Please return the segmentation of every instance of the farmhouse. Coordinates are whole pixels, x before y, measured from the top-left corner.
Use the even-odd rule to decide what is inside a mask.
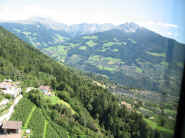
[[[16,83],[15,83],[10,80],[6,80],[0,83],[0,92],[4,93],[5,94],[9,94],[15,97],[21,93],[21,88],[18,87]]]
[[[4,121],[0,126],[0,138],[21,138],[21,132],[22,122],[20,121]]]
[[[42,85],[39,87],[39,90],[45,94],[46,95],[51,96],[52,94],[51,95],[51,90],[50,86],[46,86]]]

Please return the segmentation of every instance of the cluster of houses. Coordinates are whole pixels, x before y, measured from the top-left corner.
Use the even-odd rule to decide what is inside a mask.
[[[18,82],[14,82],[11,80],[5,80],[2,82],[0,82],[0,93],[7,94],[12,95],[10,96],[16,97],[21,93],[21,89],[18,85],[20,84]],[[38,88],[42,93],[43,91],[43,94],[50,96],[52,96],[52,91],[51,93],[52,89],[50,88],[51,87],[46,85],[42,85]],[[32,91],[30,90],[36,89],[32,87],[28,87],[26,91],[27,92]]]
[[[20,121],[2,121],[4,122],[0,122],[0,138],[21,138],[22,133],[21,135],[22,122]],[[12,95],[10,96],[16,97],[21,94],[21,89],[18,82],[14,82],[11,80],[5,80],[2,82],[0,82],[0,93],[7,94]],[[53,95],[52,90],[50,87],[50,86],[45,85],[41,85],[39,88],[29,87],[26,90],[26,92],[28,92],[34,89],[37,89],[41,91],[44,95],[51,96]],[[0,104],[3,105],[8,103],[8,99],[4,99]],[[27,134],[31,132],[30,131],[28,132],[26,131]]]
[[[0,138],[21,138],[21,132],[22,122],[20,121],[2,121],[4,122],[0,122]],[[7,94],[12,95],[10,96],[16,97],[21,94],[21,89],[18,82],[14,82],[11,80],[7,80],[7,79],[2,82],[0,82],[0,93]],[[48,86],[41,85],[38,89],[39,90],[44,94],[50,96],[52,95],[51,88]],[[7,104],[8,103],[8,99],[4,99],[0,104],[3,105]],[[35,89],[37,88],[29,87],[27,88],[27,92],[32,91],[30,90]]]
[[[14,97],[16,97],[21,93],[21,89],[18,85],[19,83],[18,82],[14,82],[11,80],[5,80],[2,82],[0,82],[0,92],[5,93],[3,94],[8,94]]]
[[[8,121],[4,120],[6,121],[0,122],[0,138],[21,138],[21,132],[22,122],[20,121]],[[16,97],[21,94],[21,88],[19,86],[19,82],[14,82],[11,80],[6,79],[2,82],[0,82],[0,93],[7,94],[8,94],[15,98]],[[4,99],[0,104],[0,106],[6,105],[9,101],[8,99]]]

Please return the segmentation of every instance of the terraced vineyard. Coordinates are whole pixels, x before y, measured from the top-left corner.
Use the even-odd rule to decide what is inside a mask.
[[[22,121],[23,122],[22,127],[23,125],[23,135],[26,135],[25,131],[26,129],[30,129],[31,131],[31,138],[50,138],[71,137],[86,136],[88,135],[79,132],[82,130],[85,131],[84,132],[88,131],[91,132],[91,130],[87,130],[87,129],[83,127],[78,124],[76,124],[76,126],[67,127],[65,123],[68,123],[64,121],[61,125],[56,124],[54,120],[52,120],[44,108],[40,108],[33,103],[26,97],[24,97],[18,104],[15,109],[15,111],[12,116],[11,119],[12,120]],[[55,106],[56,104],[60,104],[64,106],[64,108],[68,108],[73,116],[76,113],[68,103],[56,97],[49,97],[43,96],[43,99],[52,101],[57,99],[59,101],[54,103],[51,102],[51,105]],[[89,136],[93,136],[97,137],[98,135],[96,136],[89,133]],[[79,126],[80,128],[81,130],[79,130]]]
[[[58,136],[58,135],[55,130],[51,125],[52,124],[48,123],[46,131],[47,132],[45,136],[45,138],[57,138]],[[43,136],[43,138],[44,138],[44,137]]]
[[[32,138],[43,138],[44,134],[45,118],[42,114],[41,109],[37,108],[33,113],[30,122],[29,120],[28,128],[31,129],[32,133]]]
[[[23,125],[24,126],[27,121],[28,118],[31,112],[34,108],[35,106],[31,101],[26,98],[22,98],[20,102],[19,100],[19,103],[16,105],[15,110],[13,114],[10,119],[11,120],[17,120],[17,121],[21,120]]]
[[[50,124],[42,113],[42,110],[39,108],[28,99],[26,98],[22,98],[22,99],[18,104],[15,109],[15,111],[10,120],[13,120],[22,121],[23,129],[23,135],[25,134],[25,130],[28,129],[32,130],[31,131],[31,138],[59,138],[58,134],[57,133],[53,127],[54,126]]]

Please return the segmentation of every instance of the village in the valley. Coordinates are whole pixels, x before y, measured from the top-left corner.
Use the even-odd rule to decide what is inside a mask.
[[[18,120],[11,120],[11,115],[13,114],[15,106],[17,105],[23,96],[22,95],[22,91],[23,91],[20,85],[20,82],[16,82],[9,79],[5,79],[4,81],[0,82],[0,138],[29,138],[31,133],[31,130],[28,128],[23,128],[22,121]],[[38,88],[30,87],[26,88],[25,92],[27,93],[34,89],[37,89],[43,93],[44,95],[51,96],[52,94],[50,86],[46,86],[42,85]]]

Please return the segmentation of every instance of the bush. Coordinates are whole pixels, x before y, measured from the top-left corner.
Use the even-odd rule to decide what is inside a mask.
[[[64,90],[62,91],[57,93],[57,94],[59,98],[65,100],[63,101],[69,102],[70,100],[70,96],[69,92],[68,92]]]

